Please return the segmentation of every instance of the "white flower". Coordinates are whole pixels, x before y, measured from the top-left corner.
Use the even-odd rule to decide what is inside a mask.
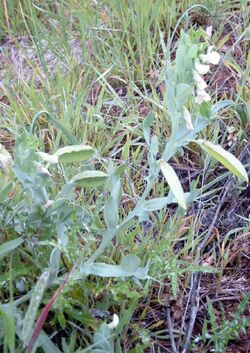
[[[113,318],[112,322],[108,324],[108,327],[111,329],[113,329],[117,327],[119,323],[119,319],[118,315],[114,314],[113,317]]]
[[[205,28],[207,29],[205,30],[208,37],[211,38],[212,34],[213,26],[209,26]]]
[[[204,90],[207,86],[206,82],[203,79],[196,70],[193,70],[193,77],[199,91],[200,90]]]
[[[11,156],[9,152],[0,144],[0,170],[2,170],[2,172],[7,172],[7,171],[11,165],[13,161]]]
[[[192,118],[190,113],[186,107],[184,107],[184,111],[183,116],[185,121],[185,125],[188,130],[194,130],[194,128],[192,122]]]
[[[210,66],[208,65],[203,64],[199,61],[197,60],[195,63],[195,68],[197,72],[201,75],[203,75],[207,73],[208,73],[208,72],[210,68]]]
[[[6,172],[11,163],[9,162],[11,161],[8,156],[1,154],[0,155],[0,169],[4,172]]]
[[[197,90],[197,96],[195,98],[195,103],[200,104],[204,102],[207,102],[211,100],[211,98],[209,94],[204,90]]]
[[[218,65],[218,64],[220,60],[220,54],[218,52],[214,51],[212,46],[210,46],[207,51],[207,54],[200,55],[201,59],[203,63],[208,64]]]
[[[49,176],[51,176],[51,175],[47,168],[46,168],[42,165],[39,163],[37,163],[37,173]]]
[[[39,157],[44,161],[50,163],[50,164],[54,164],[58,163],[58,156],[54,155],[52,155],[42,152],[38,152]]]
[[[50,205],[51,207],[54,202],[53,200],[48,200],[46,204],[44,204],[44,208],[46,209],[50,207]]]

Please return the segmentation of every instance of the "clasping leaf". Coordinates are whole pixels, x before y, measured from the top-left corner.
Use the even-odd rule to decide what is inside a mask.
[[[169,185],[170,189],[175,197],[179,205],[184,209],[186,209],[186,204],[185,199],[184,192],[178,177],[173,168],[166,161],[162,160],[160,162],[160,167],[163,174]]]
[[[64,163],[68,163],[84,161],[89,159],[95,152],[95,151],[91,146],[85,145],[75,145],[71,146],[67,146],[59,149],[55,154],[55,156],[59,156],[58,157],[59,162]]]
[[[92,187],[96,187],[101,185],[104,184],[108,176],[107,174],[101,171],[98,171],[93,170],[89,171],[85,171],[75,176],[73,180],[79,188],[80,187],[85,187],[87,188]]]
[[[219,145],[212,144],[210,141],[200,140],[195,141],[198,142],[201,147],[209,154],[213,157],[223,165],[230,171],[238,177],[248,182],[248,176],[246,171],[244,167],[240,161],[233,155],[229,152],[224,149]]]

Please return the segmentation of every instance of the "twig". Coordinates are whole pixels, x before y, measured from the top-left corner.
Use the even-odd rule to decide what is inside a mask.
[[[191,275],[191,288],[189,292],[188,300],[186,306],[185,312],[182,321],[181,329],[180,330],[181,334],[179,338],[178,345],[178,350],[181,343],[181,336],[183,332],[184,327],[188,309],[190,303],[191,311],[190,320],[187,328],[183,346],[183,350],[188,348],[193,329],[196,316],[198,311],[199,306],[199,302],[196,306],[195,298],[199,298],[200,286],[196,283],[201,280],[201,275],[199,279],[199,277],[198,273],[196,273]],[[202,175],[202,185],[204,184],[205,180],[205,175],[208,168],[204,168]],[[199,208],[194,225],[198,220],[198,218],[201,211],[201,205],[199,202]],[[195,260],[198,265],[199,262],[199,258],[197,255]]]
[[[232,178],[230,178],[224,187],[221,193],[221,196],[220,201],[215,213],[212,221],[210,225],[207,233],[205,237],[202,242],[198,245],[198,255],[200,255],[200,254],[205,246],[210,237],[216,222],[220,211],[225,201],[226,196],[230,186]],[[197,257],[199,258],[199,256]]]
[[[170,309],[171,308],[167,307],[167,316],[168,330],[170,338],[171,345],[172,349],[172,353],[178,353],[176,346],[176,345],[173,333],[173,329],[171,317]]]
[[[196,318],[199,308],[199,301],[200,281],[200,277],[199,273],[195,273],[194,275],[193,273],[193,280],[191,292],[191,310],[190,319],[187,330],[184,342],[182,349],[182,353],[186,353],[189,345],[193,330]]]
[[[182,318],[182,322],[180,330],[180,333],[177,344],[177,347],[178,351],[181,344],[181,342],[182,336],[184,332],[184,328],[187,314],[189,306],[191,299],[191,294],[192,294],[190,290],[189,293],[185,309],[184,314]]]

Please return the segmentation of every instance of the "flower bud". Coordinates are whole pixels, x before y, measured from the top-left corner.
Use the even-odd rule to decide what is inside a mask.
[[[50,163],[50,164],[54,164],[58,163],[58,156],[54,155],[52,155],[42,152],[38,152],[39,157],[44,161]]]
[[[202,64],[201,62],[197,60],[195,63],[195,68],[198,73],[198,74],[203,75],[204,75],[209,72],[210,66],[208,65]]]
[[[203,79],[198,73],[196,70],[193,70],[193,77],[199,91],[200,90],[204,90],[207,86],[206,82]]]
[[[185,125],[188,130],[194,130],[194,128],[192,122],[192,118],[190,113],[186,107],[184,107],[184,109],[183,116],[185,121]]]
[[[203,55],[200,56],[203,63],[208,64],[218,65],[220,60],[220,54],[217,52],[212,50],[213,48],[214,47],[210,46],[207,51],[207,54]]]
[[[2,170],[2,172],[7,172],[10,166],[12,165],[13,161],[11,156],[9,152],[5,149],[3,145],[0,144],[0,170]]]
[[[42,165],[39,163],[37,163],[37,173],[45,176],[51,176],[51,175],[47,168],[46,168]]]
[[[195,98],[195,103],[200,104],[204,102],[207,102],[211,100],[211,98],[209,94],[204,90],[197,90],[197,96]]]
[[[108,324],[108,327],[111,329],[113,329],[117,327],[119,323],[119,319],[118,315],[114,314],[113,317],[113,318],[112,322]]]

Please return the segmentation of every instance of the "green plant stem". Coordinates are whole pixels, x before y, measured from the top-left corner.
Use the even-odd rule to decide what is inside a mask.
[[[206,6],[205,6],[201,4],[194,4],[183,13],[177,22],[170,38],[168,41],[167,49],[166,52],[168,55],[167,59],[170,60],[170,54],[171,50],[170,50],[172,42],[173,42],[176,32],[184,17],[194,9],[198,7],[205,9],[211,16],[211,13]]]
[[[158,177],[160,170],[160,168],[157,168],[154,174],[151,179],[148,183],[138,203],[135,207],[127,216],[119,226],[108,236],[104,238],[104,236],[101,243],[97,250],[93,253],[91,257],[88,259],[87,264],[90,264],[96,261],[96,260],[106,248],[108,245],[127,225],[137,214],[137,210],[146,199],[150,193],[151,190],[155,182]],[[177,145],[173,140],[174,139],[170,139],[166,145],[162,158],[166,161],[167,161],[176,153]]]

